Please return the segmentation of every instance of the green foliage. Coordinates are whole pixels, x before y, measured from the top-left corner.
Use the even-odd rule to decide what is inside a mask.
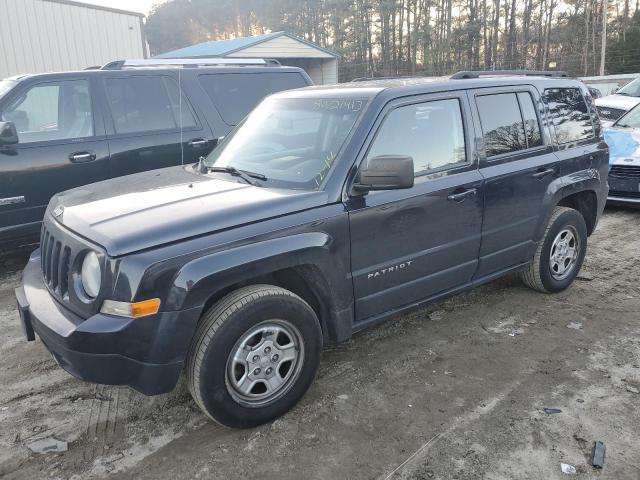
[[[610,43],[608,49],[606,67],[607,73],[637,73],[640,60],[640,12],[636,12],[632,18],[628,28],[624,36],[620,35],[616,40]]]

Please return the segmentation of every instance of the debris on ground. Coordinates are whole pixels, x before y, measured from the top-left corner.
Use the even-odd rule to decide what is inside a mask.
[[[593,280],[593,278],[585,275],[579,275],[574,279],[581,281],[585,281],[589,282]]]
[[[562,411],[561,409],[557,408],[548,408],[546,407],[542,410],[547,414],[554,414],[561,413]]]
[[[577,474],[576,468],[572,465],[563,463],[561,463],[561,469],[562,473],[569,475],[573,475]]]
[[[630,385],[626,385],[626,389],[628,392],[636,394],[640,394],[640,390],[639,389],[635,387]]]
[[[53,437],[49,437],[32,442],[26,446],[33,452],[41,454],[61,452],[64,452],[68,450],[68,443],[65,441],[59,440]]]
[[[599,441],[595,441],[593,446],[591,463],[593,467],[599,468],[603,468],[605,456],[606,448],[603,442]]]
[[[581,322],[577,322],[571,321],[567,326],[567,328],[577,330],[581,330],[582,328],[582,324]]]

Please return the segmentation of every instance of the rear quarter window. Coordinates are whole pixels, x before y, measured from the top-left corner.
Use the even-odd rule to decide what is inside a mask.
[[[225,123],[231,126],[235,126],[265,97],[273,93],[307,86],[307,82],[301,74],[294,72],[266,72],[264,73],[234,73],[204,74],[199,76],[200,83],[213,102]]]
[[[554,126],[556,139],[559,144],[564,144],[586,139],[593,138],[595,135],[590,111],[583,95],[579,88],[555,88],[553,89],[546,89],[544,98],[548,106],[550,118]]]

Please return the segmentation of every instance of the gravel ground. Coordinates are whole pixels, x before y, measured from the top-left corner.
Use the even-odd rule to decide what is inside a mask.
[[[640,300],[640,210],[608,209],[590,243],[584,268],[571,289],[556,295],[543,295],[527,289],[511,276],[361,333],[345,344],[326,348],[318,380],[300,404],[284,418],[252,430],[231,430],[210,423],[199,411],[182,385],[169,395],[146,397],[125,388],[92,385],[73,379],[59,368],[40,342],[27,343],[22,336],[12,294],[28,252],[17,251],[0,257],[0,359],[0,476],[9,479],[62,478],[174,479],[178,478],[381,479],[640,479]],[[68,452],[32,454],[26,445],[49,436],[68,442]],[[595,470],[588,464],[593,441],[602,440],[607,447],[604,470]],[[570,478],[561,473],[560,463],[575,465],[578,474]],[[560,413],[546,414],[544,407],[561,409]]]

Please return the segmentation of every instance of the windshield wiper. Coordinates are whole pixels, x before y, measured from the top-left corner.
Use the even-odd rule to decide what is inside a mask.
[[[221,167],[211,166],[207,166],[207,171],[212,172],[219,172],[228,173],[234,176],[240,177],[247,183],[256,186],[261,186],[251,179],[253,178],[263,181],[267,181],[267,177],[262,174],[243,170],[236,169],[235,167],[229,166]]]

